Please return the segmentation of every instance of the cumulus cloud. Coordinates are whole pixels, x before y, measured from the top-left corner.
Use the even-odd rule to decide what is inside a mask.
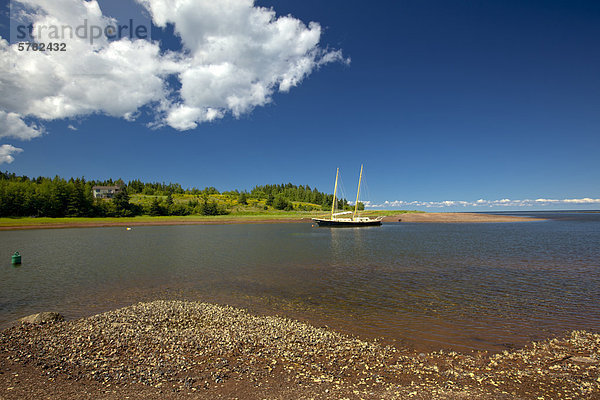
[[[19,114],[12,112],[7,112],[0,109],[0,137],[9,137],[24,140],[28,140],[42,135],[44,131],[43,128],[35,124],[27,125]],[[0,76],[0,83],[2,78]]]
[[[40,126],[24,124],[23,118],[32,117],[42,120],[53,120],[88,115],[97,113],[134,121],[144,109],[157,119],[150,126],[168,126],[181,131],[195,128],[200,124],[232,115],[236,118],[270,102],[275,92],[287,92],[325,63],[348,62],[339,50],[331,51],[319,46],[322,31],[320,25],[314,22],[307,24],[291,16],[277,16],[274,10],[255,6],[253,0],[136,0],[150,13],[154,24],[163,28],[172,24],[183,45],[182,51],[161,51],[159,42],[143,39],[122,38],[110,41],[104,36],[93,41],[76,37],[60,38],[68,45],[65,52],[18,51],[17,46],[0,37],[0,85],[3,95],[0,99],[0,123],[4,124],[0,135],[26,139],[38,136],[44,131]],[[116,22],[104,13],[96,0],[12,0],[23,8],[19,18],[33,24],[39,42],[53,41],[49,30],[35,29],[44,26],[78,26],[84,21],[102,28]],[[169,80],[177,80],[180,85],[168,85]]]
[[[188,0],[137,0],[149,10],[156,25],[162,27],[171,22],[189,55],[177,63],[182,67],[177,76],[181,84],[178,99],[166,108],[164,122],[178,130],[193,129],[200,123],[222,118],[228,113],[238,117],[270,102],[275,91],[287,92],[322,64],[343,60],[342,52],[324,50],[318,46],[321,35],[321,26],[313,21],[307,25],[292,16],[277,17],[274,10],[254,6],[253,0],[202,1]]]
[[[458,201],[454,200],[444,201],[386,201],[381,204],[374,204],[368,203],[365,207],[374,208],[389,208],[412,207],[438,208],[455,207],[525,207],[555,205],[577,205],[600,204],[600,199],[589,198],[569,199],[547,199],[541,198],[535,199],[513,200],[505,198],[498,200],[489,200],[481,199],[474,201]]]
[[[5,144],[1,146],[0,147],[0,164],[5,163],[11,164],[14,160],[13,154],[19,153],[23,151],[21,148],[18,148],[11,145]]]

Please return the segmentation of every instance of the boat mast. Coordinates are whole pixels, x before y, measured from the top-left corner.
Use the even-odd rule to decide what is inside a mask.
[[[362,178],[363,166],[361,163],[361,168],[359,177],[359,181],[358,185],[356,201],[355,205],[355,209],[353,215],[353,221],[355,218],[357,213],[358,207],[359,196]]]
[[[334,215],[335,208],[336,202],[337,187],[338,183],[339,168],[337,168],[335,184],[334,189],[333,199],[331,215],[331,219],[333,219]]]

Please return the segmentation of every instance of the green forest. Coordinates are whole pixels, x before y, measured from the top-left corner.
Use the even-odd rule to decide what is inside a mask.
[[[127,183],[121,180],[87,180],[83,177],[66,179],[57,176],[53,178],[43,177],[31,178],[0,171],[0,217],[129,217],[142,215],[157,216],[180,215],[223,215],[233,213],[266,212],[270,210],[301,211],[317,211],[330,209],[333,199],[333,195],[320,192],[308,186],[296,185],[290,183],[258,186],[249,191],[241,191],[237,190],[220,192],[214,187],[184,189],[179,183],[150,183],[134,180]],[[120,186],[121,190],[111,199],[94,198],[92,188],[95,186]],[[351,209],[346,199],[338,199],[338,209]],[[359,209],[364,209],[364,205],[359,202]]]

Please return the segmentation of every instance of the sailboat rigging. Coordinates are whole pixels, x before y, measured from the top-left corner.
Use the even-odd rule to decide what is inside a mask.
[[[336,213],[335,211],[337,196],[337,192],[339,172],[339,168],[337,169],[334,190],[331,214],[330,219],[320,218],[312,218],[319,226],[340,227],[351,227],[374,226],[380,226],[382,223],[382,216],[374,219],[367,217],[363,217],[357,216],[360,191],[362,181],[363,165],[361,165],[356,201],[354,211],[348,211]],[[347,214],[352,214],[352,218],[339,218],[340,215],[345,215]]]

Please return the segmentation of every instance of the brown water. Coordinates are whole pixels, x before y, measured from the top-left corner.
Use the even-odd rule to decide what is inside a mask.
[[[557,335],[572,329],[600,330],[600,214],[559,214],[544,215],[552,220],[540,222],[492,224],[388,224],[373,228],[335,229],[314,228],[309,224],[137,227],[128,232],[122,227],[0,232],[0,259],[7,261],[0,271],[0,324],[4,326],[18,317],[44,310],[56,310],[71,318],[83,316],[141,301],[163,298],[184,298],[242,306],[259,313],[284,315],[365,337],[377,337],[421,350],[448,348],[462,351],[471,349],[496,350],[522,345],[531,340]],[[23,253],[23,266],[16,268],[10,266],[10,256],[16,249]]]

